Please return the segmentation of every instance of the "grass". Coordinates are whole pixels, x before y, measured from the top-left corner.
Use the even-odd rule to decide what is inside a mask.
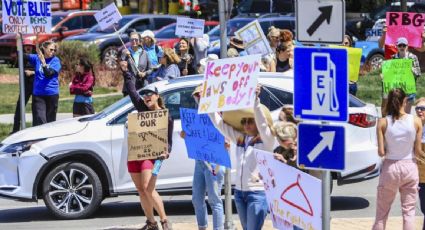
[[[6,64],[0,64],[0,74],[16,75],[20,74],[18,72],[18,68],[11,68],[10,65]]]

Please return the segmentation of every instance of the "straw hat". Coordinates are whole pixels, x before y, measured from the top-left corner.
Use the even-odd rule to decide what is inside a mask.
[[[230,40],[230,45],[232,45],[237,48],[240,49],[244,49],[244,45],[242,40],[236,37],[232,37]]]
[[[253,108],[248,108],[250,109],[237,110],[231,111],[227,111],[223,112],[222,117],[224,122],[240,132],[244,132],[244,129],[242,124],[241,123],[242,118],[254,118],[254,112]],[[268,124],[272,131],[273,133],[273,120],[270,112],[268,108],[262,104],[261,105],[261,109],[265,115]]]

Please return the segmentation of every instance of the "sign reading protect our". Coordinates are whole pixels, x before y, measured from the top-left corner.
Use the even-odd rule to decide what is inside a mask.
[[[221,59],[208,62],[204,76],[203,90],[200,101],[198,112],[201,113],[210,113],[214,112],[238,110],[252,107],[254,102],[255,95],[255,91],[257,84],[257,76],[259,72],[259,68],[261,55],[251,55],[242,57]]]
[[[151,159],[156,159],[162,154],[168,152],[168,109],[160,110],[135,113],[130,113],[128,116],[128,161]]]
[[[37,34],[37,33],[42,34],[51,33],[51,5],[50,1],[32,0],[25,1],[19,0],[2,0],[2,29],[3,33],[8,33]]]

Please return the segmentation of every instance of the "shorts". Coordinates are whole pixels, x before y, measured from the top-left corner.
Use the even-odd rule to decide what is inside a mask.
[[[155,162],[155,160],[138,160],[134,161],[129,161],[127,162],[128,170],[129,173],[139,173],[145,170],[152,170]]]
[[[82,103],[74,102],[73,105],[73,114],[82,115],[95,114],[93,106],[91,103]]]

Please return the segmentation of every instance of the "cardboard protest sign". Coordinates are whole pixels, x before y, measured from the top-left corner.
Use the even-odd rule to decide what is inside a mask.
[[[200,19],[196,19],[181,17],[177,18],[175,34],[176,36],[189,37],[203,37],[204,31],[205,20]]]
[[[255,91],[257,84],[257,74],[259,73],[260,55],[250,55],[241,57],[221,59],[208,62],[206,68],[204,75],[203,91],[201,97],[198,112],[201,114],[222,111],[228,111],[249,108],[253,106],[255,95]]]
[[[51,2],[50,1],[32,0],[25,1],[19,0],[2,0],[2,29],[3,33],[11,33],[34,34],[42,34],[51,33],[51,26],[52,28],[51,19],[52,19]]]
[[[231,168],[231,162],[230,157],[225,147],[225,141],[223,136],[215,127],[212,123],[208,115],[204,114],[198,114],[196,109],[192,109],[180,108],[181,119],[182,123],[182,129],[185,133],[185,142],[189,158],[197,160],[201,160]]]
[[[98,12],[94,15],[96,20],[99,24],[99,25],[102,30],[106,29],[111,26],[115,23],[119,23],[118,22],[122,17],[115,4],[116,3],[111,3],[100,11]]]
[[[329,47],[336,48],[344,48],[347,50],[348,56],[348,63],[349,81],[357,82],[358,80],[360,68],[362,52],[362,49],[360,48],[347,47],[334,45],[329,45]]]
[[[408,42],[409,42],[409,46],[414,47],[422,47],[422,35],[424,28],[425,15],[421,13],[394,12],[387,12],[386,17],[387,31],[386,33],[385,44],[391,45],[395,45],[398,38],[403,37],[407,38]]]
[[[130,113],[128,116],[128,161],[151,159],[155,159],[162,154],[168,152],[168,109],[159,110],[136,113]]]
[[[264,186],[269,209],[274,228],[281,229],[293,229],[291,225],[295,225],[302,229],[313,229],[318,230],[322,229],[322,217],[321,181],[316,178],[293,167],[276,160],[271,153],[255,149],[254,153],[256,156],[257,164]]]
[[[402,88],[407,94],[411,94],[416,93],[416,84],[414,76],[412,70],[412,64],[413,60],[409,59],[394,59],[388,60],[383,62],[382,67],[384,93],[384,95],[387,95],[391,89],[398,88]]]
[[[259,23],[258,20],[254,20],[254,21],[246,25],[234,33],[243,41],[246,50],[248,54],[252,55],[255,54],[259,54],[266,55],[273,52],[266,37],[263,32]]]

